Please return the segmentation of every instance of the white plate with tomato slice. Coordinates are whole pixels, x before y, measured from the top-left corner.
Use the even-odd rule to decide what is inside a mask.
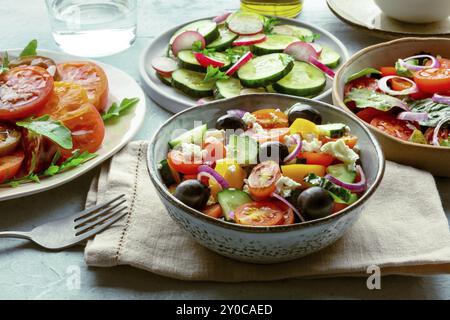
[[[0,75],[0,127],[4,126],[0,133],[0,201],[22,197],[51,189],[67,183],[89,171],[111,157],[130,141],[143,123],[146,109],[145,94],[133,78],[121,70],[103,63],[80,59],[63,53],[45,50],[38,50],[37,55],[50,58],[58,67],[53,67],[45,61],[41,61],[40,68],[26,66],[14,68],[14,59],[19,56],[21,50],[8,50],[11,69]],[[112,115],[108,121],[102,118],[113,103],[120,107],[122,100],[135,98],[139,100],[118,116]],[[20,132],[20,142],[9,148],[2,148],[6,136],[15,130]],[[89,160],[72,168],[64,169],[63,165],[69,163],[70,156],[89,158]],[[43,129],[49,135],[38,135]],[[24,82],[20,77],[27,77]],[[57,74],[52,78],[56,68]],[[49,66],[45,72],[44,66]],[[21,84],[14,86],[15,82]]]

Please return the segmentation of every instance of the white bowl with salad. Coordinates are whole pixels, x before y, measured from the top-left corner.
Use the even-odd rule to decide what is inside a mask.
[[[450,40],[442,38],[405,38],[368,47],[355,54],[337,73],[333,88],[333,97],[334,103],[355,114],[368,124],[382,144],[387,159],[424,169],[436,175],[450,177],[450,106]]]
[[[384,158],[379,144],[370,132],[356,117],[328,104],[307,99],[273,94],[252,94],[219,101],[191,108],[176,115],[163,124],[153,138],[148,150],[148,164],[150,175],[159,195],[172,219],[193,236],[199,243],[220,254],[239,260],[256,263],[273,263],[296,259],[324,248],[339,239],[361,214],[364,205],[379,185],[384,171]]]
[[[194,105],[214,100],[233,97],[251,93],[279,93],[320,99],[329,94],[335,69],[348,59],[348,53],[344,45],[336,38],[328,32],[312,25],[297,21],[283,18],[266,17],[255,13],[237,11],[211,18],[205,18],[175,27],[158,37],[143,53],[140,63],[140,74],[147,93],[160,105],[172,112],[178,112]]]

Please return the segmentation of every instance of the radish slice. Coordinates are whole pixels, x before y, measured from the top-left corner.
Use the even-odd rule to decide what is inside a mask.
[[[315,66],[322,71],[332,79],[334,79],[335,75],[335,72],[317,59],[317,58],[314,57],[310,57],[310,63]]]
[[[324,48],[320,45],[315,43],[309,43],[315,50],[319,56],[322,53],[323,49]]]
[[[302,41],[297,41],[290,44],[284,51],[284,53],[288,54],[297,60],[310,63],[318,68],[331,78],[334,78],[335,74],[334,71],[329,68],[317,59],[319,59],[319,55],[314,47],[310,43],[300,42]]]
[[[151,64],[153,68],[154,69],[160,74],[164,76],[169,76],[175,71],[179,68],[177,63],[174,59],[167,57],[157,57],[153,59],[152,58]]]
[[[196,31],[185,31],[176,37],[173,42],[172,47],[172,51],[175,56],[177,56],[180,51],[185,50],[191,49],[193,44],[198,41],[200,41],[202,45],[202,48],[205,48],[206,44],[205,38],[198,32]]]
[[[244,65],[253,58],[253,54],[250,52],[248,52],[242,56],[226,73],[227,76],[231,76],[232,75]]]
[[[195,52],[194,55],[199,64],[203,67],[207,67],[211,65],[211,66],[216,67],[222,67],[226,64],[224,62],[217,60],[204,54],[199,52]]]
[[[212,19],[212,21],[217,23],[218,24],[223,23],[231,14],[231,12],[227,12]]]
[[[254,35],[262,32],[264,27],[263,23],[258,16],[246,15],[233,15],[229,20],[227,25],[230,30],[235,33],[241,35]]]
[[[264,42],[266,39],[266,35],[264,34],[255,34],[257,35],[249,36],[241,36],[235,40],[232,44],[234,46],[248,46],[259,43]]]

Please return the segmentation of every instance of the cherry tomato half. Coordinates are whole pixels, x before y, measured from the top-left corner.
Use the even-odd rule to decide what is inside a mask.
[[[222,217],[222,209],[220,205],[221,204],[213,204],[215,205],[207,206],[202,212],[205,214],[209,216],[214,218],[218,218]]]
[[[198,173],[198,168],[202,163],[202,159],[192,159],[186,160],[183,153],[179,150],[173,150],[169,152],[167,159],[169,166],[178,172],[182,173],[186,175],[194,175]]]
[[[289,126],[288,119],[287,115],[279,110],[275,109],[262,109],[251,113],[257,118],[256,122],[266,129],[279,128],[284,128]]]
[[[389,76],[393,76],[397,75],[397,71],[395,67],[382,67],[380,68],[381,76],[384,77]]]
[[[397,119],[393,116],[389,115],[377,117],[370,122],[371,125],[392,136],[406,141],[409,139],[413,132],[413,129],[407,126],[407,121]]]
[[[254,167],[251,173],[248,178],[249,193],[257,199],[261,199],[269,197],[275,190],[275,184],[277,180],[281,177],[281,171],[279,166],[277,162],[271,161],[266,161],[261,163]]]
[[[317,165],[328,166],[332,164],[335,158],[331,155],[326,153],[320,152],[303,152],[299,153],[298,158],[305,159],[307,164]]]
[[[253,226],[271,226],[283,224],[285,220],[284,213],[286,212],[283,210],[273,202],[265,201],[263,202],[254,202],[245,204],[238,207],[235,211],[235,219],[238,224]]]
[[[442,93],[450,91],[450,69],[438,68],[428,68],[414,73],[414,80],[421,91],[429,93]]]
[[[21,167],[21,165],[24,159],[24,153],[21,151],[17,151],[14,153],[6,156],[0,157],[0,183],[2,183],[10,179],[14,178],[19,171]]]
[[[43,108],[49,99],[53,88],[53,77],[45,70],[39,67],[29,66],[20,66],[0,75],[0,119],[9,120],[24,118],[37,113]]]

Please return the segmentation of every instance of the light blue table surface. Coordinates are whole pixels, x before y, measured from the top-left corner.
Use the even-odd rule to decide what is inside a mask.
[[[450,276],[438,276],[418,278],[393,276],[382,278],[381,290],[369,291],[366,286],[366,279],[350,278],[311,280],[291,280],[263,283],[222,284],[202,282],[185,282],[164,278],[131,267],[120,267],[107,269],[89,268],[84,264],[82,248],[56,253],[45,252],[21,240],[1,239],[0,244],[0,298],[5,299],[199,299],[281,298],[312,299],[354,298],[419,299],[450,299]],[[125,70],[138,81],[138,59],[141,52],[160,33],[176,24],[193,19],[220,13],[225,9],[237,9],[238,0],[139,0],[139,23],[138,38],[133,47],[122,53],[99,60]],[[97,170],[93,170],[89,174],[55,190],[24,198],[0,203],[0,230],[26,230],[43,222],[72,213],[82,208],[89,184]],[[33,38],[39,39],[40,48],[59,50],[52,40],[44,0],[2,0],[0,7],[0,28],[2,32],[0,39],[0,48],[11,48],[22,47]],[[364,32],[351,28],[333,16],[326,6],[325,0],[306,0],[304,11],[298,19],[313,23],[330,31],[343,41],[352,53],[366,46],[383,41]],[[148,110],[145,122],[135,139],[149,139],[156,128],[155,123],[160,123],[171,115],[148,99]],[[447,214],[450,215],[450,179],[438,179],[438,184]],[[80,269],[81,285],[79,290],[68,284],[75,271]]]

